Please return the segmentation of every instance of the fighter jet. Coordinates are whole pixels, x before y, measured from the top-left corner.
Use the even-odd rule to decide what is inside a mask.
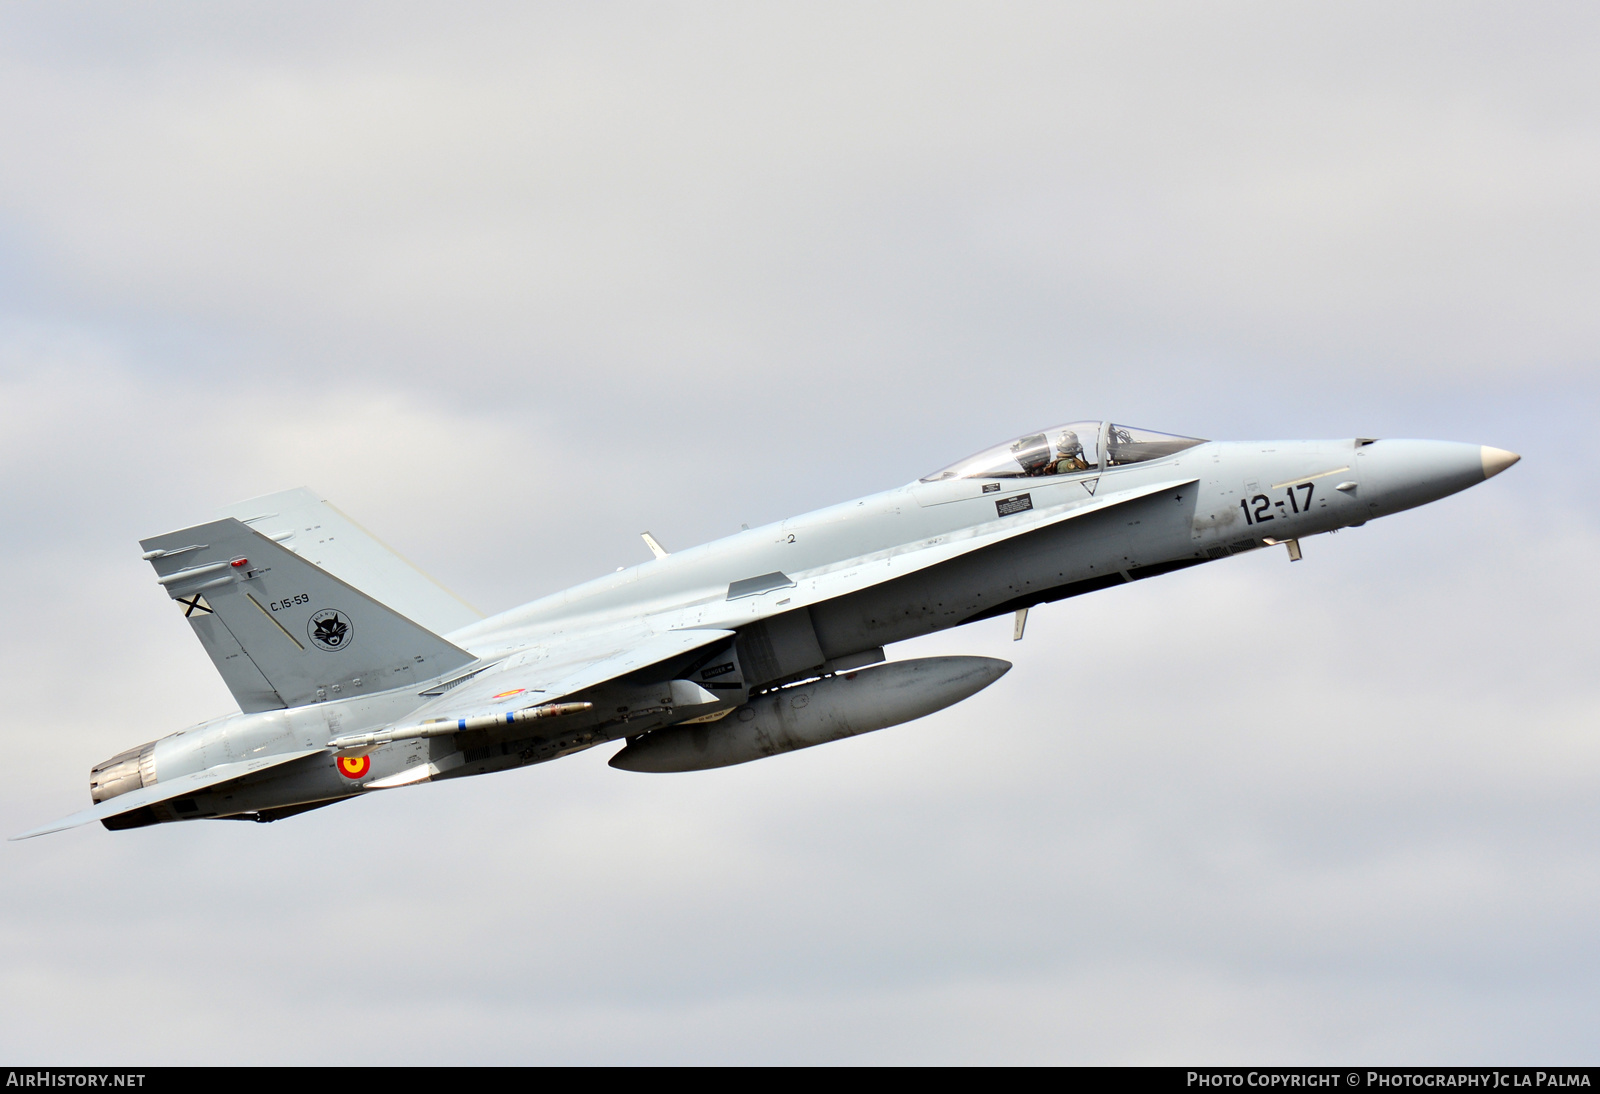
[[[971,697],[1010,669],[1008,661],[969,655],[887,661],[885,647],[936,631],[1009,614],[1021,640],[1030,608],[1278,544],[1299,561],[1302,540],[1437,500],[1497,475],[1521,457],[1501,449],[1461,443],[1386,439],[1227,443],[1084,420],[1027,433],[896,488],[671,554],[644,532],[652,560],[484,619],[305,488],[240,503],[210,522],[142,540],[143,556],[221,674],[241,710],[119,753],[90,770],[91,808],[12,838],[21,839],[98,821],[111,830],[214,817],[268,822],[379,791],[520,768],[619,741],[610,766],[632,772],[684,772],[739,764],[907,722]]]

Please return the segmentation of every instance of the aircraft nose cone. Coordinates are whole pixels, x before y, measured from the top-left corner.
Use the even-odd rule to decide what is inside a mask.
[[[1466,443],[1427,440],[1383,439],[1356,449],[1361,489],[1366,498],[1370,516],[1383,516],[1434,501],[1485,481],[1487,460],[1483,446]]]
[[[1480,446],[1481,461],[1485,480],[1491,478],[1520,460],[1520,455],[1506,450],[1487,446]]]

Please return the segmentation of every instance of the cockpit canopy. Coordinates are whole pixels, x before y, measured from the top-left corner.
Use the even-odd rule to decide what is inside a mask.
[[[1158,459],[1200,444],[1205,440],[1097,421],[1077,421],[1030,433],[980,452],[919,480],[925,482],[965,478],[1019,478],[1066,475]]]

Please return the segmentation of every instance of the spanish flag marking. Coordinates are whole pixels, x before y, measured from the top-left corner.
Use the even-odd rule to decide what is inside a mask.
[[[493,695],[491,699],[499,700],[522,693],[525,689],[519,688]]]
[[[360,779],[368,773],[371,765],[370,756],[366,755],[357,756],[339,757],[335,761],[340,774],[350,779]]]

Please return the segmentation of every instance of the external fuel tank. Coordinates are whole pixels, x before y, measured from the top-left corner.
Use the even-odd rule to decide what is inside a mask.
[[[903,723],[935,712],[967,698],[991,684],[1011,668],[1009,661],[977,656],[952,656],[908,660],[873,666],[783,688],[758,696],[717,721],[668,727],[631,740],[609,763],[615,768],[643,772],[684,772],[739,764]]]

